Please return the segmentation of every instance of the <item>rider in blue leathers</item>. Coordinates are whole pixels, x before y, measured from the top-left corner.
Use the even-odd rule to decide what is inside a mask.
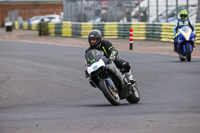
[[[186,10],[182,10],[180,13],[180,19],[177,20],[175,27],[173,31],[175,35],[174,42],[174,51],[177,52],[178,38],[178,32],[177,34],[178,30],[178,29],[182,28],[184,26],[189,26],[192,30],[196,38],[196,34],[195,31],[196,33],[196,28],[195,27],[192,23],[191,20],[186,16],[188,16],[188,12]]]

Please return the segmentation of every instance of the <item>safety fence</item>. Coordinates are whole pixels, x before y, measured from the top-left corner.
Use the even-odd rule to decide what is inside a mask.
[[[13,27],[17,27],[17,25],[19,25],[20,30],[21,29],[28,30],[37,30],[39,31],[39,35],[60,36],[73,37],[78,37],[87,38],[90,31],[94,29],[98,29],[101,31],[104,38],[129,38],[129,30],[133,28],[133,39],[140,40],[147,40],[166,41],[171,42],[174,37],[173,29],[175,24],[171,23],[151,23],[139,22],[123,23],[111,22],[99,23],[95,23],[81,22],[81,23],[65,21],[66,22],[58,23],[48,23],[32,24],[25,22],[21,23],[23,24],[17,24],[17,22],[15,22]],[[195,23],[197,38],[200,38],[200,23]],[[197,40],[196,43],[200,43],[200,40]]]

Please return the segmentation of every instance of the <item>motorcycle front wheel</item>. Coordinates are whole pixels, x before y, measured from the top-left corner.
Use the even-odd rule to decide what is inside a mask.
[[[189,63],[191,60],[191,56],[190,45],[186,45],[186,58]]]
[[[120,98],[118,92],[117,92],[109,85],[108,80],[107,82],[104,78],[99,84],[99,87],[100,89],[103,93],[106,98],[112,105],[116,106],[120,104]]]

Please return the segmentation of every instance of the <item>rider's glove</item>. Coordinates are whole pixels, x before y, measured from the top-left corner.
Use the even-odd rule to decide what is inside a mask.
[[[176,33],[175,36],[176,37],[180,34]]]
[[[114,61],[117,54],[117,52],[115,51],[113,51],[109,58],[110,60]]]
[[[113,55],[112,55],[108,58],[113,61],[115,60],[115,56]]]

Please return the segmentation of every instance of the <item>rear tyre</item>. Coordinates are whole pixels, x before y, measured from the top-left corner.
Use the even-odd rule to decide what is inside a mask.
[[[118,93],[112,89],[106,80],[103,80],[99,83],[99,87],[108,101],[113,105],[116,106],[120,104],[120,98]]]
[[[186,58],[189,63],[191,60],[191,56],[190,45],[186,45]]]
[[[131,90],[130,88],[131,94],[125,99],[130,103],[138,103],[140,99],[140,94],[137,88],[137,86],[131,86]]]

